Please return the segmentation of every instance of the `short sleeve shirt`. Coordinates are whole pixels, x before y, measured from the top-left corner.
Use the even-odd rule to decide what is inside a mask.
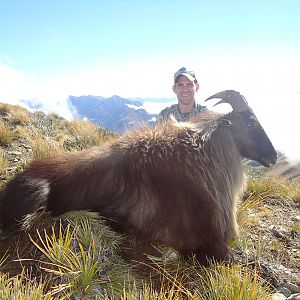
[[[169,120],[170,116],[173,115],[177,121],[181,122],[185,122],[189,120],[190,118],[195,116],[201,112],[207,111],[207,107],[196,104],[191,112],[184,114],[180,112],[178,104],[175,104],[162,110],[158,115],[156,119],[156,124],[158,124]]]

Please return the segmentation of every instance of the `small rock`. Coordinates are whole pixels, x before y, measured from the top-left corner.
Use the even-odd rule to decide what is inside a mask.
[[[292,217],[292,221],[300,221],[300,215],[297,215]]]
[[[283,238],[290,233],[284,228],[280,226],[271,225],[269,228],[269,229],[274,236],[278,238]]]
[[[300,287],[292,283],[289,282],[285,282],[281,284],[281,287],[288,289],[291,293],[292,294],[300,293]]]
[[[16,151],[8,151],[8,154],[15,155],[22,155],[22,152]]]
[[[171,248],[167,248],[164,252],[162,256],[162,258],[165,262],[167,261],[174,260],[178,259],[178,253],[174,250]]]
[[[286,299],[289,300],[300,300],[300,293],[296,293],[298,294],[293,294],[288,298]]]
[[[277,292],[282,294],[286,297],[292,296],[290,295],[292,294],[291,291],[289,289],[283,286],[281,288],[277,290]]]
[[[22,144],[19,146],[27,149],[31,149],[31,146],[24,144]]]
[[[284,295],[278,292],[276,292],[276,293],[272,295],[272,300],[283,300],[287,299]]]
[[[10,118],[10,114],[9,113],[5,113],[7,114],[1,117],[5,120],[9,120]]]

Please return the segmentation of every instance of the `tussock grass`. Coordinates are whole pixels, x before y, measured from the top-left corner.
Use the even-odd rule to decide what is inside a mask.
[[[37,232],[37,239],[31,238],[32,243],[42,254],[40,261],[43,270],[50,274],[56,284],[51,291],[52,296],[58,295],[60,299],[69,299],[72,295],[82,299],[86,296],[96,296],[102,299],[104,295],[108,295],[109,291],[113,289],[114,293],[119,294],[122,292],[124,281],[129,279],[128,268],[122,260],[115,252],[120,241],[119,237],[105,226],[97,216],[97,218],[90,213],[83,212],[83,216],[79,214],[66,214],[68,221],[64,227],[61,221],[58,226],[53,226],[49,232],[45,230],[41,233]],[[89,219],[84,216],[89,214]]]
[[[31,113],[25,108],[21,106],[18,105],[14,105],[13,107],[12,105],[9,111],[9,120],[12,125],[20,125],[25,126],[32,123],[33,122],[33,118]]]
[[[172,286],[164,286],[159,289],[154,288],[151,284],[144,283],[141,289],[141,287],[134,286],[127,290],[124,289],[124,291],[120,299],[125,300],[142,300],[157,299],[164,300],[171,299],[175,300],[184,299],[196,299],[194,300],[198,299],[192,295],[188,296],[184,292],[177,289],[175,284]],[[186,292],[189,294],[188,290]]]
[[[31,148],[33,158],[36,159],[41,158],[59,154],[65,151],[61,142],[57,141],[50,137],[44,134],[35,128],[18,126],[16,131],[19,137],[25,138],[27,142]]]
[[[300,184],[298,183],[289,181],[284,178],[280,177],[263,176],[261,177],[249,177],[246,195],[249,196],[258,198],[262,201],[270,199],[273,199],[285,201],[289,200],[300,201]]]
[[[59,142],[52,140],[48,138],[41,138],[43,137],[33,140],[35,141],[30,141],[30,143],[34,159],[43,158],[41,157],[46,157],[59,154],[63,152],[64,150]]]
[[[27,300],[52,300],[53,298],[49,293],[45,292],[45,284],[40,281],[34,279],[28,278],[25,275],[23,271],[22,274],[18,276],[10,278],[7,274],[0,274],[0,299],[6,300],[10,299]]]
[[[19,110],[13,110],[11,116],[11,124],[16,125],[24,125],[22,126],[29,124],[33,122],[33,119],[31,115],[25,110],[21,110],[21,109]]]
[[[13,106],[7,103],[0,103],[0,111],[4,112],[5,113],[10,113],[12,111],[13,107]]]
[[[289,226],[289,230],[293,233],[291,234],[296,234],[300,235],[300,224],[299,220],[295,220],[297,221],[294,221],[292,225]]]
[[[14,134],[4,123],[0,121],[0,144],[8,144],[12,143],[12,142],[14,138]]]
[[[33,129],[29,126],[27,126],[17,125],[15,129],[15,133],[17,138],[22,138],[26,140],[34,139],[36,135],[36,129]]]
[[[76,138],[70,139],[65,143],[65,147],[68,149],[73,148],[80,150],[100,145],[102,143],[106,140],[107,140],[107,137],[103,134],[101,132],[97,126],[89,121],[83,120],[74,120],[70,122],[70,134]]]
[[[30,112],[25,108],[18,105],[12,105],[5,103],[0,103],[0,111],[4,113],[8,116],[9,122],[13,125],[26,125],[33,122],[33,119]]]
[[[219,265],[215,264],[208,268],[202,268],[201,277],[203,286],[203,290],[198,294],[196,299],[203,300],[259,300],[263,299],[266,300],[271,299],[270,289],[266,283],[262,282],[259,276],[259,271],[255,269],[252,270],[242,265],[231,265],[233,266]]]
[[[134,286],[128,291],[123,293],[122,299],[167,299],[220,300],[266,300],[271,299],[270,286],[263,281],[259,276],[259,272],[250,268],[246,265],[227,265],[211,263],[208,267],[199,266],[194,260],[185,261],[181,259],[175,260],[170,264],[164,262],[162,266],[157,258],[156,263],[156,268],[160,275],[160,280],[161,284],[158,288],[148,283],[144,283],[142,288]],[[176,266],[176,261],[179,262]]]
[[[251,225],[255,223],[264,215],[268,214],[269,210],[267,208],[263,207],[262,206],[262,202],[260,198],[254,193],[248,195],[247,196],[244,200],[239,203],[237,213],[237,220],[240,230],[240,231],[247,230]]]

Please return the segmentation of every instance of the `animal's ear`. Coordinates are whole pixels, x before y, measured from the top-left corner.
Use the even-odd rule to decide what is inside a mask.
[[[228,127],[232,125],[232,122],[229,120],[225,118],[221,118],[219,119],[218,120],[218,121],[221,126]]]

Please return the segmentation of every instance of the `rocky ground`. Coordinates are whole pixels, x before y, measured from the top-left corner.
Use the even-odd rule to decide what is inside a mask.
[[[234,252],[236,261],[244,263],[247,262],[258,268],[261,277],[271,284],[274,288],[274,292],[277,292],[273,299],[300,299],[300,206],[300,202],[276,200],[277,199],[270,199],[263,203],[258,212],[259,216],[241,235],[242,239],[247,240],[247,245],[238,246]]]

